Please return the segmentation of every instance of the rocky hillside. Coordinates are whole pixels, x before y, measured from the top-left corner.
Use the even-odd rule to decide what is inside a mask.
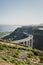
[[[43,65],[43,51],[42,51],[35,49],[34,49],[27,47],[14,44],[5,42],[1,42],[0,40],[0,65]]]

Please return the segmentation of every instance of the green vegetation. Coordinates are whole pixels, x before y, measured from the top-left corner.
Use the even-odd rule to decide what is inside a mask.
[[[0,37],[9,33],[11,32],[0,32]]]
[[[11,47],[13,46],[4,45],[6,44],[1,44],[1,41],[0,43],[0,60],[1,58],[0,63],[2,59],[3,60],[9,63],[9,62],[13,64],[11,65],[15,64],[13,65],[43,65],[43,51],[38,50],[27,47],[21,46],[19,45]],[[34,63],[35,61],[36,63]],[[37,62],[37,61],[38,61],[39,62]]]
[[[39,57],[42,63],[43,61],[43,54],[42,52],[39,56]]]
[[[33,52],[29,51],[31,52],[28,52],[28,57],[31,58],[34,56]]]

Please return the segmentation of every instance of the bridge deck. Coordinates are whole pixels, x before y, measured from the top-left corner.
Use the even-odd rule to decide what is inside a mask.
[[[33,39],[33,35],[30,35],[26,38],[14,41],[11,42],[16,43],[18,43],[26,41],[30,41],[28,40]]]

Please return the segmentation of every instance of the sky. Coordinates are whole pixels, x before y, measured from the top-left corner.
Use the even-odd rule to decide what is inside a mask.
[[[36,23],[36,25],[42,23],[43,23],[43,0],[0,0],[0,25],[4,25],[2,24],[7,25],[31,25],[31,24],[35,25]]]

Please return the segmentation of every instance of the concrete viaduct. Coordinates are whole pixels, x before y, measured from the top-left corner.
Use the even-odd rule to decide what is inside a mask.
[[[14,43],[23,45],[28,46],[33,48],[33,35],[30,35],[26,38],[14,41],[11,42]]]

